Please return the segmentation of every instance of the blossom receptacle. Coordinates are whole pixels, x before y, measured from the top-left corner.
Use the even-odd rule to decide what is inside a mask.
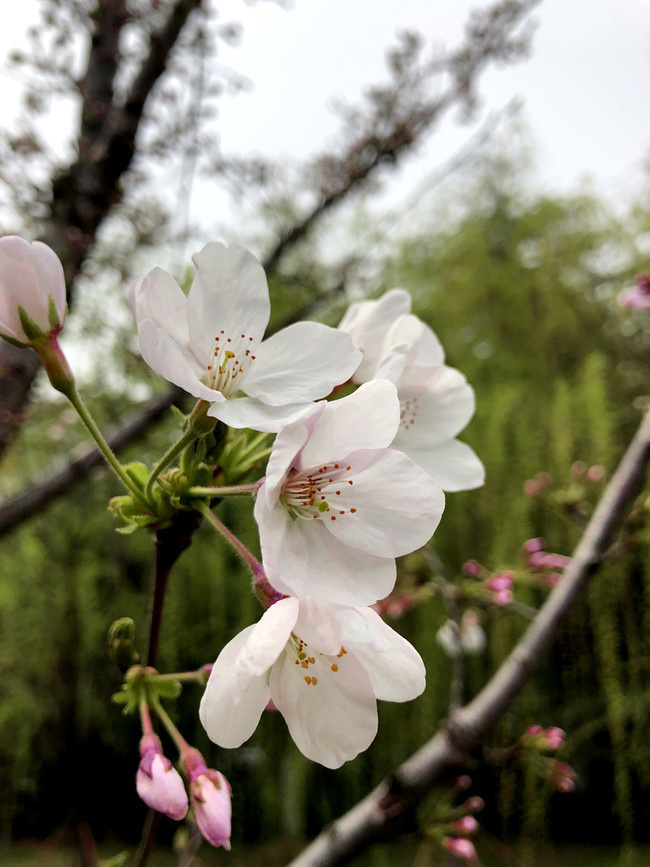
[[[0,238],[0,336],[17,345],[29,345],[46,334],[57,334],[61,329],[66,311],[66,292],[63,268],[59,259],[51,248],[38,241],[30,243],[17,236],[10,235]]]
[[[213,241],[192,257],[197,272],[187,297],[168,272],[157,267],[132,285],[130,303],[137,322],[139,346],[144,359],[156,372],[194,396],[211,404],[208,414],[232,427],[274,432],[291,416],[317,399],[327,396],[333,388],[349,379],[362,358],[349,336],[319,323],[298,322],[261,341],[271,314],[268,287],[263,268],[251,253],[234,243],[228,247]]]
[[[182,757],[183,767],[188,777],[193,810],[197,824],[202,835],[212,846],[230,849],[231,823],[232,806],[230,785],[223,774],[207,767],[203,758],[197,750],[188,749]]]
[[[151,808],[168,816],[177,821],[185,817],[188,807],[188,797],[182,779],[168,758],[163,755],[160,740],[153,734],[143,736],[140,743],[141,760],[136,775],[136,787],[139,797]]]
[[[363,359],[353,376],[353,382],[359,384],[375,379],[388,379],[396,385],[400,403],[400,422],[393,445],[430,473],[447,492],[476,488],[483,484],[485,476],[483,465],[470,447],[456,439],[456,435],[465,427],[473,415],[475,406],[474,392],[460,372],[444,364],[444,351],[434,332],[422,321],[410,313],[411,301],[409,294],[402,289],[393,289],[377,300],[366,300],[351,305],[339,325],[340,330],[350,335],[355,346],[363,351]]]
[[[257,494],[254,513],[259,528],[263,562],[270,583],[281,593],[302,598],[309,596],[342,605],[370,605],[390,594],[396,580],[395,558],[425,545],[437,526],[444,508],[444,494],[434,479],[405,455],[389,447],[399,423],[399,403],[395,387],[384,379],[364,384],[352,395],[330,402],[320,402],[283,427],[275,441],[267,467],[266,477]]]
[[[270,700],[284,718],[294,742],[305,756],[330,768],[336,768],[366,749],[375,737],[378,722],[376,700],[380,699],[401,702],[414,698],[423,691],[425,683],[424,665],[417,651],[391,628],[370,608],[355,608],[287,597],[272,605],[255,625],[248,627],[228,643],[217,659],[200,705],[200,719],[210,738],[223,747],[236,748],[250,737]]]

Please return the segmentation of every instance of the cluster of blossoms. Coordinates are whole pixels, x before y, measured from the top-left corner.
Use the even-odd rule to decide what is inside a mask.
[[[250,737],[266,707],[279,709],[297,746],[308,758],[334,769],[368,747],[377,732],[377,699],[404,702],[418,696],[425,687],[425,668],[418,652],[383,621],[372,606],[391,594],[396,582],[396,558],[422,547],[434,533],[444,509],[444,492],[480,487],[484,479],[483,466],[470,447],[456,438],[474,413],[474,393],[461,373],[445,364],[443,348],[430,328],[410,312],[410,296],[396,288],[378,300],[353,303],[337,329],[312,322],[298,322],[263,340],[271,313],[264,269],[244,247],[209,243],[192,258],[197,272],[187,295],[169,274],[158,267],[132,285],[129,301],[135,318],[141,355],[152,369],[199,400],[182,438],[170,453],[173,457],[220,424],[236,431],[244,429],[276,434],[264,476],[251,485],[190,489],[182,505],[210,517],[251,566],[264,614],[223,647],[212,668],[198,713],[211,740],[224,747],[237,747]],[[65,312],[65,285],[60,261],[48,247],[10,236],[0,240],[0,335],[15,344],[32,346],[40,354],[53,385],[68,396],[143,513],[137,526],[156,526],[166,458],[143,477],[119,465],[84,408],[57,340]],[[216,845],[229,845],[230,793],[225,777],[208,769],[198,754],[175,736],[171,722],[167,727],[179,746],[196,818],[204,836]],[[178,820],[189,809],[186,790],[151,729],[145,727],[136,787],[148,805]],[[259,530],[261,563],[211,514],[211,499],[246,490],[255,497],[254,516]],[[335,394],[345,384],[345,397]]]
[[[133,285],[131,297],[142,355],[153,369],[209,405],[206,414],[234,427],[277,433],[264,477],[255,487],[255,518],[259,528],[263,572],[267,581],[262,618],[230,641],[217,657],[200,706],[200,717],[211,739],[224,747],[237,747],[251,735],[269,702],[281,712],[298,747],[308,757],[334,769],[364,750],[374,738],[377,726],[376,698],[402,702],[418,696],[426,684],[423,662],[415,649],[383,622],[370,606],[391,593],[396,579],[395,558],[423,546],[434,532],[444,508],[444,491],[476,487],[483,482],[483,467],[473,451],[455,438],[474,412],[474,393],[460,373],[444,364],[444,353],[432,330],[410,313],[410,297],[403,290],[390,291],[379,300],[353,303],[337,330],[311,322],[295,323],[263,341],[270,310],[265,274],[258,262],[244,248],[211,243],[192,258],[197,272],[187,297],[169,274],[157,268]],[[345,382],[358,388],[337,400],[321,401]]]

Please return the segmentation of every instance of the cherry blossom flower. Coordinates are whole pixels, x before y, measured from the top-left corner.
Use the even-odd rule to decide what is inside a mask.
[[[141,759],[136,776],[136,787],[139,797],[151,808],[168,816],[177,821],[184,818],[188,809],[188,797],[182,779],[168,758],[163,755],[162,749],[159,739],[154,735],[145,735],[141,740],[140,745]]]
[[[137,322],[140,350],[146,362],[161,375],[193,395],[212,404],[208,414],[234,427],[248,427],[265,431],[277,431],[286,419],[350,378],[361,358],[347,335],[319,323],[299,321],[261,342],[270,315],[270,305],[267,282],[263,269],[251,253],[234,243],[228,247],[213,241],[192,257],[197,272],[187,297],[168,272],[157,267],[132,285],[130,303]]]
[[[384,378],[394,382],[398,390],[401,411],[400,425],[393,444],[434,476],[444,490],[455,491],[479,487],[484,481],[484,468],[472,449],[455,438],[471,419],[475,406],[474,392],[460,372],[444,364],[444,351],[434,332],[416,316],[410,314],[411,298],[403,289],[393,289],[377,300],[367,300],[351,304],[338,328],[351,336],[355,346],[363,351],[363,359],[352,378],[355,383]]]
[[[402,453],[388,447],[399,424],[399,403],[394,385],[382,380],[368,383],[346,398],[317,404],[284,427],[277,436],[268,464],[266,477],[257,494],[255,509],[265,570],[271,584],[282,593],[303,598],[307,595],[344,605],[369,605],[389,595],[395,582],[395,559],[426,544],[439,522],[444,506],[444,495],[433,478]]]
[[[336,768],[366,749],[374,739],[377,729],[377,699],[401,702],[414,698],[423,691],[425,683],[424,665],[417,651],[368,608],[353,608],[287,597],[270,606],[258,623],[243,630],[224,647],[216,661],[200,706],[200,719],[210,738],[222,747],[236,748],[250,737],[270,699],[284,718],[294,741],[305,756],[329,768]]]
[[[66,307],[66,292],[63,268],[59,259],[51,248],[38,241],[30,243],[17,236],[10,235],[0,238],[0,336],[22,345],[28,344],[37,336],[59,331],[64,319]],[[22,320],[19,308],[24,312]]]

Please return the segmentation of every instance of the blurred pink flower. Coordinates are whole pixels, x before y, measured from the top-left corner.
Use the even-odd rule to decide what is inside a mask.
[[[618,295],[618,302],[623,306],[639,310],[650,308],[650,277],[647,275],[639,275],[636,279],[636,285],[625,289]]]
[[[478,856],[475,848],[472,842],[463,838],[446,838],[443,844],[447,851],[459,858],[468,862],[475,862]]]

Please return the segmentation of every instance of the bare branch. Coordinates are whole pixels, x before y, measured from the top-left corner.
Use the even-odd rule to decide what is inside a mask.
[[[527,631],[491,680],[469,704],[453,713],[447,726],[441,729],[361,802],[326,829],[291,863],[290,867],[326,867],[345,863],[372,844],[395,836],[420,799],[447,775],[469,763],[469,753],[477,747],[522,689],[556,636],[560,625],[588,580],[600,563],[615,530],[641,483],[650,455],[650,414],[647,413],[602,497],[577,547],[560,583],[552,593]]]
[[[92,469],[103,464],[104,458],[99,449],[83,446],[63,468],[30,487],[0,507],[0,536],[8,532],[22,521],[41,511],[56,498],[69,491],[87,476]],[[173,386],[166,393],[151,400],[141,409],[131,415],[120,425],[108,432],[107,439],[113,451],[117,451],[139,438],[150,426],[153,422],[161,418],[167,409],[184,395],[183,390]]]

